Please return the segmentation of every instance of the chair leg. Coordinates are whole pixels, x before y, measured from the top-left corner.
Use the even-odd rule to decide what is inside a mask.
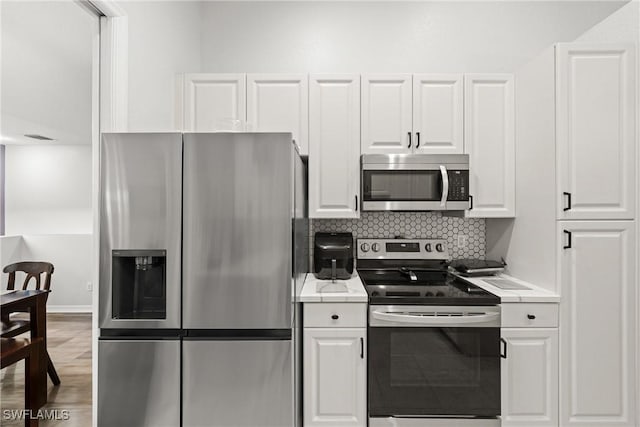
[[[50,378],[54,385],[58,386],[61,382],[59,378],[55,368],[48,352],[47,350],[47,371]]]

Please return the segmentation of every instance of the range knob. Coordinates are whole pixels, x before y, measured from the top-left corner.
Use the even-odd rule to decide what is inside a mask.
[[[362,243],[360,246],[361,251],[364,252],[368,252],[369,250],[369,244],[367,243]]]
[[[371,247],[371,248],[373,251],[374,252],[379,252],[380,250],[380,244],[378,243],[373,243]]]
[[[441,243],[437,243],[439,244],[436,244],[436,251],[441,252],[443,252],[443,247]]]
[[[431,243],[427,243],[426,245],[425,243],[425,250],[428,252],[432,252],[432,247]]]

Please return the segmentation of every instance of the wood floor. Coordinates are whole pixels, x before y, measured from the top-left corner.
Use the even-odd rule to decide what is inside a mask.
[[[54,387],[48,378],[48,403],[41,409],[49,411],[56,410],[55,414],[63,418],[65,409],[68,420],[40,420],[40,427],[90,427],[92,411],[92,389],[91,314],[47,314],[47,347],[61,381],[59,386]],[[0,426],[24,426],[24,421],[6,420],[6,410],[22,410],[24,406],[24,362],[20,362],[2,370],[0,390]]]

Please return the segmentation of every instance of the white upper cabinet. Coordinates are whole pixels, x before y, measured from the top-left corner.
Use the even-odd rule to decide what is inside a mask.
[[[414,152],[434,154],[458,154],[464,152],[463,135],[464,126],[463,117],[463,74],[415,74],[413,78],[413,128],[415,139]]]
[[[306,74],[247,74],[247,124],[252,130],[260,132],[291,132],[300,149],[300,153],[304,155],[308,154],[308,78]]]
[[[636,73],[634,52],[636,47],[630,44],[558,44],[556,48],[556,107],[557,157],[557,219],[634,219],[636,188],[635,181],[635,101]]]
[[[515,217],[515,134],[514,77],[510,74],[465,74],[465,150],[470,156],[470,195],[472,199],[472,209],[466,214],[470,217]]]
[[[362,103],[362,153],[372,154],[403,153],[412,152],[412,79],[411,74],[362,75],[362,91],[361,95]]]
[[[561,400],[560,425],[564,427],[579,426],[637,426],[636,412],[638,403],[636,393],[637,329],[637,284],[635,278],[636,264],[638,260],[635,250],[635,230],[633,221],[558,221],[558,281],[561,285],[562,302],[561,307],[561,369],[560,392]]]
[[[352,74],[334,74],[330,75],[310,75],[309,144],[309,218],[359,218],[359,213],[360,184],[360,76]]]
[[[184,81],[183,130],[189,132],[208,132],[222,130],[235,130],[230,128],[234,120],[241,120],[244,124],[246,111],[245,74],[184,74]]]
[[[463,139],[463,78],[461,74],[367,74],[362,76],[362,133],[361,148],[363,154],[383,154],[412,153],[441,154],[462,153],[464,148]]]

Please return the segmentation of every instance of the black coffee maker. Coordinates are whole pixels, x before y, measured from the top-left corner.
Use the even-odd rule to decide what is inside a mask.
[[[345,279],[349,279],[353,272],[354,267],[353,248],[353,238],[352,233],[344,232],[340,233],[336,232],[316,232],[314,238],[314,268],[313,272],[316,278],[326,280]]]

